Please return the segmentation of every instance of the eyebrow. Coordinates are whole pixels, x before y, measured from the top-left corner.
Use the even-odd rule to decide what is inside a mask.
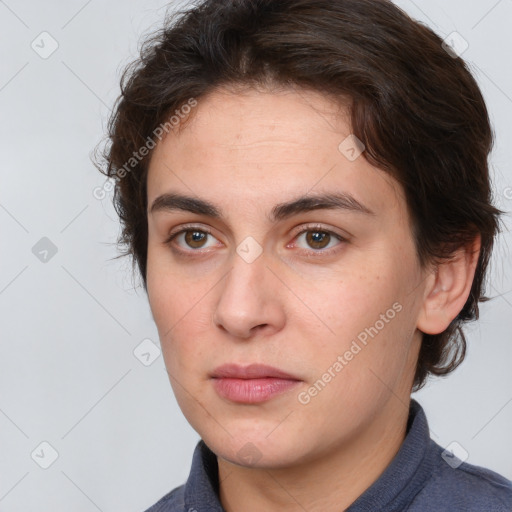
[[[280,203],[273,207],[268,219],[272,222],[283,220],[298,214],[321,209],[342,210],[368,215],[375,215],[375,213],[356,199],[350,194],[342,192],[343,193],[332,193],[303,196],[284,203]],[[174,193],[166,193],[157,197],[153,202],[149,210],[150,214],[160,211],[184,211],[217,219],[223,218],[222,210],[209,201],[190,196]]]

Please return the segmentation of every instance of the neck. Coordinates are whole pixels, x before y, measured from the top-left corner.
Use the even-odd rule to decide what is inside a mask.
[[[357,433],[357,437],[338,445],[330,446],[328,452],[320,455],[316,458],[291,467],[275,469],[264,469],[244,468],[218,457],[220,492],[220,500],[226,512],[255,512],[266,511],[293,512],[304,510],[311,512],[338,512],[347,508],[369,487],[376,481],[397,453],[405,437],[408,414],[409,397],[403,401],[392,395],[388,402],[381,412],[364,430]]]

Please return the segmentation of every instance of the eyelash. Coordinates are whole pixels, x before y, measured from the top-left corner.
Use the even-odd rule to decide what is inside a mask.
[[[323,257],[328,256],[338,251],[342,242],[347,242],[347,239],[336,233],[317,224],[305,225],[302,230],[297,232],[292,239],[295,240],[304,233],[315,232],[331,235],[341,243],[332,248],[315,250],[300,249],[309,257]],[[195,225],[185,225],[178,231],[171,233],[168,238],[164,241],[164,245],[171,246],[172,250],[189,257],[200,257],[209,252],[208,250],[202,251],[199,249],[184,250],[179,248],[173,247],[173,242],[175,238],[184,233],[195,231],[213,236],[212,232],[207,228]]]

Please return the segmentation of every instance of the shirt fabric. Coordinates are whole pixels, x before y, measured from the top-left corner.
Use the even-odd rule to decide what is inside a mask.
[[[512,482],[488,469],[462,462],[431,439],[425,413],[420,404],[411,398],[406,436],[398,452],[378,479],[347,508],[346,512],[495,512],[512,512]],[[195,448],[190,474],[186,483],[167,494],[145,512],[225,512],[220,502],[218,492],[218,469],[216,456],[201,439]]]

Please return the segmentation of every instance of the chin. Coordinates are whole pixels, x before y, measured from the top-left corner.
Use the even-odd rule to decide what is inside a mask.
[[[231,436],[224,431],[219,436],[217,432],[200,433],[201,437],[209,448],[218,456],[231,463],[240,466],[257,469],[275,469],[284,468],[295,464],[307,455],[307,449],[303,440],[284,429],[279,434],[267,428],[261,430],[248,427],[236,430],[233,425],[228,430]]]

